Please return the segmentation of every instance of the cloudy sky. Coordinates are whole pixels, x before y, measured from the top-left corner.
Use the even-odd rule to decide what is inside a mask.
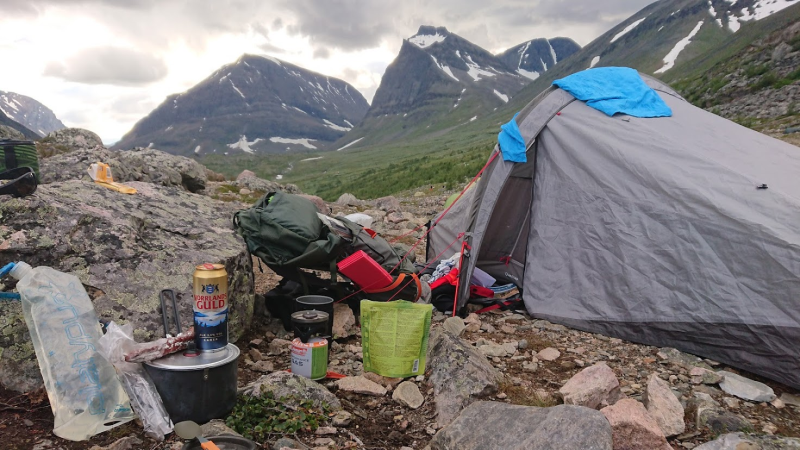
[[[0,78],[0,89],[33,97],[54,111],[67,126],[82,127],[97,132],[109,146],[172,93],[186,91],[225,63],[233,62],[243,53],[269,55],[353,84],[370,102],[386,66],[395,58],[403,39],[414,35],[420,25],[441,26],[494,53],[534,38],[567,36],[584,45],[654,0],[435,0],[0,0],[0,59],[5,67]]]

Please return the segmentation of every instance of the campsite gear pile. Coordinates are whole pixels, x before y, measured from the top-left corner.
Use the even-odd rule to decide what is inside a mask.
[[[134,194],[137,192],[135,188],[119,183],[115,182],[109,165],[101,162],[97,162],[90,165],[87,171],[92,180],[97,184],[115,191],[126,194]]]
[[[102,334],[92,302],[80,281],[74,276],[60,272],[48,267],[33,267],[23,262],[9,264],[0,273],[0,277],[8,273],[19,281],[16,286],[21,298],[24,316],[42,375],[54,417],[54,434],[67,440],[80,441],[136,418],[113,366],[104,358],[95,356],[95,349]]]
[[[514,163],[501,144],[494,149],[475,188],[466,189],[445,215],[437,216],[428,238],[428,261],[434,260],[454,240],[465,248],[459,274],[456,308],[461,310],[470,297],[468,282],[478,267],[503,284],[512,283],[520,288],[526,309],[532,316],[579,329],[650,345],[674,348],[722,362],[800,389],[800,307],[800,176],[800,155],[795,147],[731,122],[690,104],[663,82],[641,74],[642,82],[672,110],[672,117],[637,118],[623,114],[607,115],[553,86],[528,104],[515,119],[527,162]],[[770,189],[753,189],[765,183]]]
[[[408,250],[393,246],[376,233],[343,217],[332,218],[319,213],[313,202],[300,196],[281,192],[271,192],[262,197],[253,207],[239,211],[233,216],[234,227],[244,239],[250,252],[282,278],[281,284],[266,295],[268,308],[273,315],[282,319],[285,329],[290,330],[294,299],[299,296],[312,294],[332,297],[340,301],[346,300],[357,308],[358,301],[365,298],[381,301],[400,299],[415,301],[429,298],[429,287],[417,278],[417,270],[407,256]],[[330,273],[330,279],[322,279],[310,271],[325,271]],[[345,282],[338,282],[339,275],[350,274]]]

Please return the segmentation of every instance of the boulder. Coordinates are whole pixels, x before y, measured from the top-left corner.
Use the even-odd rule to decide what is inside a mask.
[[[350,336],[356,334],[357,330],[355,326],[356,322],[355,316],[351,308],[346,303],[336,303],[334,306],[334,313],[332,329],[334,338],[345,338]]]
[[[695,450],[796,450],[800,449],[800,438],[791,438],[763,435],[759,436],[750,434],[740,433],[728,433],[720,436],[713,441],[705,443],[699,446],[695,447]]]
[[[102,139],[95,133],[86,129],[74,128],[65,128],[52,132],[46,136],[37,143],[37,148],[42,145],[62,146],[64,151],[72,151],[80,149],[86,149],[103,146]]]
[[[360,206],[363,202],[359,200],[352,194],[344,193],[336,200],[335,204],[342,206]]]
[[[232,429],[227,426],[224,420],[218,419],[214,419],[201,426],[201,436],[216,436],[229,435],[241,437],[243,436]]]
[[[561,354],[558,350],[554,348],[548,347],[538,352],[536,356],[539,360],[550,361],[554,361],[559,358]]]
[[[228,274],[230,306],[229,315],[230,340],[235,342],[249,325],[253,313],[254,289],[252,261],[242,240],[231,228],[231,206],[204,196],[191,194],[179,189],[138,182],[127,183],[139,191],[133,195],[124,195],[91,182],[74,180],[42,185],[35,195],[19,199],[9,198],[0,202],[0,261],[22,260],[34,266],[46,265],[77,276],[87,288],[99,318],[120,324],[131,323],[137,342],[152,340],[163,336],[159,292],[168,288],[176,290],[181,323],[186,328],[193,322],[192,301],[192,275],[196,264],[207,262],[224,264]],[[0,383],[14,390],[27,391],[41,385],[41,377],[18,302],[0,302]]]
[[[256,396],[271,391],[276,398],[285,398],[288,405],[297,406],[301,400],[310,400],[316,408],[326,404],[333,410],[337,411],[342,409],[341,404],[336,396],[321,385],[307,378],[289,372],[279,371],[261,377],[238,391],[240,395]]]
[[[416,384],[411,381],[406,381],[399,384],[392,394],[392,399],[410,408],[415,409],[419,408],[424,402],[424,398]]]
[[[665,437],[658,424],[650,415],[641,403],[633,399],[623,399],[600,410],[610,424],[612,429],[614,449],[649,449],[670,450],[671,448],[667,442]]]
[[[743,399],[755,402],[769,402],[776,398],[773,389],[764,384],[727,371],[720,371],[716,373],[724,378],[719,384],[722,390],[727,393]]]
[[[381,210],[387,212],[394,212],[400,210],[400,203],[396,197],[392,196],[388,196],[386,197],[378,198],[375,202],[376,207]]]
[[[508,404],[496,402],[477,401],[469,406],[451,423],[439,431],[430,442],[430,450],[475,450],[492,449],[515,450],[612,450],[612,430],[607,420],[597,411],[579,406],[561,405],[549,408],[542,408]]]
[[[752,424],[745,419],[721,407],[710,395],[699,392],[695,392],[693,397],[688,402],[686,410],[686,415],[689,420],[693,422],[697,430],[707,427],[715,434],[744,430],[752,428]]]
[[[259,192],[263,193],[281,191],[289,193],[299,193],[299,189],[293,184],[282,185],[276,182],[254,177],[245,177],[241,179],[237,179],[234,183],[238,188],[246,188],[254,192]]]
[[[244,170],[236,177],[236,181],[238,181],[242,180],[246,178],[257,178],[256,174],[253,172],[249,170]]]
[[[25,135],[19,131],[6,125],[0,124],[0,139],[5,140],[5,139],[12,140],[26,140]]]
[[[173,155],[154,149],[137,148],[129,151],[114,151],[98,147],[80,149],[40,160],[41,175],[43,184],[69,180],[91,180],[87,172],[88,166],[95,162],[103,162],[109,165],[115,181],[123,183],[134,181],[142,181],[164,186],[179,186],[190,192],[200,192],[205,189],[207,182],[206,168],[195,160],[180,156]]]
[[[503,377],[477,350],[453,334],[441,329],[431,330],[427,357],[428,377],[433,386],[437,413],[437,423],[441,426],[447,425],[468,405],[480,399],[498,393],[499,384]]]
[[[642,397],[643,403],[652,417],[658,424],[664,435],[668,437],[678,435],[685,431],[684,414],[684,409],[680,402],[671,390],[668,383],[660,378],[654,373],[648,379],[646,388]]]
[[[323,199],[317,196],[310,195],[304,194],[300,194],[298,195],[309,200],[314,203],[320,213],[326,215],[331,215],[331,209]]]
[[[448,317],[443,323],[443,328],[455,335],[459,337],[464,330],[465,328],[464,320],[459,317]]]
[[[691,380],[692,384],[706,384],[710,385],[717,384],[722,380],[722,376],[710,370],[699,367],[694,367],[690,370],[689,375],[691,376]]]
[[[693,367],[700,367],[711,370],[711,367],[700,358],[691,354],[685,353],[673,348],[665,347],[667,348],[661,348],[657,354],[658,358],[669,362],[687,369],[691,369]]]
[[[353,392],[366,395],[379,396],[383,396],[387,393],[387,389],[381,385],[363,376],[358,376],[354,377],[348,377],[342,378],[336,381],[337,386],[341,391]]]
[[[565,404],[584,406],[595,409],[613,404],[624,396],[619,389],[619,382],[612,370],[603,361],[584,369],[572,377],[559,391]]]

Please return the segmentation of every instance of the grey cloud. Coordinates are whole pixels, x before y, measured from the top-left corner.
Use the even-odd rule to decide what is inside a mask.
[[[509,47],[535,37],[552,37],[570,29],[571,37],[584,44],[654,0],[512,0],[439,0],[392,2],[381,0],[225,0],[26,0],[0,0],[0,10],[16,14],[35,13],[52,6],[66,6],[77,8],[105,23],[143,48],[161,49],[165,42],[180,40],[196,48],[202,48],[208,39],[220,33],[235,33],[249,30],[266,37],[269,31],[286,30],[293,34],[307,37],[314,48],[356,50],[374,47],[385,41],[394,49],[399,49],[402,38],[411,37],[422,24],[443,26],[485,48]]]
[[[105,84],[129,86],[146,84],[162,79],[167,73],[166,64],[159,58],[130,49],[113,47],[96,47],[83,50],[73,55],[62,62],[49,62],[45,68],[44,75],[56,77],[69,81],[88,84]]]
[[[266,53],[271,54],[282,54],[286,53],[285,49],[282,48],[268,42],[260,45],[258,47]]]
[[[328,59],[330,56],[330,52],[327,48],[323,47],[317,47],[316,49],[315,47],[313,54],[313,58],[318,59]]]

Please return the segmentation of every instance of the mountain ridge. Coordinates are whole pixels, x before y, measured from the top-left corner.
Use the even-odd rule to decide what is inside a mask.
[[[234,62],[225,65],[185,92],[168,96],[165,101],[138,122],[114,147],[119,149],[152,145],[174,154],[277,153],[318,149],[336,140],[360,121],[369,106],[361,93],[344,81],[307,70],[276,58],[245,54]]]

